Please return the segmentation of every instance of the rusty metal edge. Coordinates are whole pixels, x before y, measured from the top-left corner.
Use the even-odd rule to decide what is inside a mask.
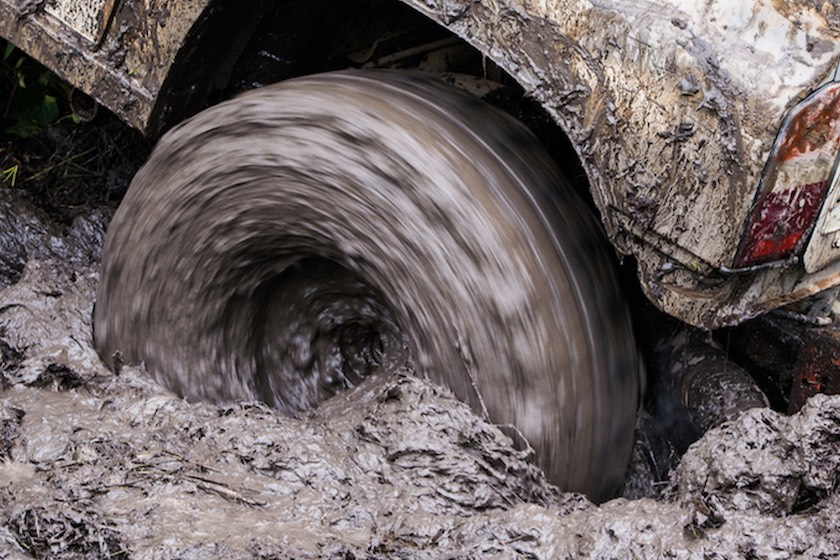
[[[69,30],[63,30],[62,25],[48,14],[41,12],[30,14],[23,13],[0,0],[0,34],[67,82],[85,92],[117,115],[128,124],[142,132],[146,130],[154,101],[154,95],[137,83],[132,83],[129,76],[123,74],[98,57],[87,39]]]

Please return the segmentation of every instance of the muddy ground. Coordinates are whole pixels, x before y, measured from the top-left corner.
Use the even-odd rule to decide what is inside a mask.
[[[0,558],[624,558],[840,558],[840,397],[817,396],[791,418],[767,409],[755,409],[713,430],[692,446],[663,485],[651,478],[646,445],[638,444],[626,495],[657,497],[618,498],[597,506],[578,495],[559,493],[528,460],[528,451],[517,451],[508,437],[453,399],[449,392],[404,371],[388,379],[372,379],[303,416],[289,418],[255,402],[223,407],[184,402],[153,382],[142,369],[124,367],[116,375],[103,366],[91,345],[91,318],[101,244],[110,212],[107,208],[81,211],[69,225],[55,222],[12,189],[0,189],[0,478]]]

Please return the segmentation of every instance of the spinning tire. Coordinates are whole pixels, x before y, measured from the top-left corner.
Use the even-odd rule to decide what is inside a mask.
[[[562,489],[581,491],[596,499],[608,497],[620,484],[630,455],[639,388],[639,365],[628,316],[599,227],[532,136],[516,122],[470,96],[428,78],[392,72],[344,72],[302,78],[252,92],[202,112],[165,136],[134,180],[110,226],[105,245],[94,321],[96,348],[107,363],[119,352],[126,363],[142,363],[159,381],[183,396],[215,402],[259,399],[285,411],[303,410],[367,375],[409,362],[420,374],[444,384],[494,423],[515,425],[535,449],[537,462]]]

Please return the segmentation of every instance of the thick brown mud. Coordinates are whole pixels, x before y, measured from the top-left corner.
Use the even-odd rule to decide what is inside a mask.
[[[222,406],[184,402],[155,383],[141,368],[123,367],[116,375],[103,366],[92,346],[90,323],[105,216],[81,216],[67,232],[56,232],[18,200],[11,202],[27,223],[26,256],[16,280],[0,292],[0,558],[239,558],[834,558],[840,556],[840,397],[814,396],[799,414],[787,417],[766,409],[754,409],[713,429],[687,451],[659,499],[615,499],[597,507],[578,495],[559,493],[498,428],[485,422],[443,388],[403,372],[370,378],[306,414],[287,416],[256,402]],[[638,453],[635,471],[645,472],[645,453]]]

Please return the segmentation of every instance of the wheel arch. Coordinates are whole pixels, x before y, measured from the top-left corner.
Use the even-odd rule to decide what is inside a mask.
[[[596,131],[615,119],[612,114],[615,108],[603,79],[603,70],[598,62],[572,37],[553,20],[535,17],[518,9],[514,3],[504,0],[494,3],[493,9],[474,3],[432,2],[425,0],[400,0],[437,22],[475,48],[502,69],[522,87],[525,95],[539,104],[567,138],[577,157],[577,163],[585,174],[589,190],[611,243],[622,253],[628,253],[608,210],[616,202],[603,180],[605,172],[594,158]],[[570,6],[576,2],[557,2],[556,13],[575,16]],[[613,135],[601,135],[597,141],[612,143]],[[621,150],[621,144],[615,143],[612,150]]]
[[[840,48],[836,26],[804,0],[782,6],[771,0],[758,0],[753,16],[721,0],[694,6],[671,0],[648,0],[636,6],[614,0],[492,0],[477,2],[446,0],[260,1],[243,7],[228,0],[198,0],[176,4],[153,0],[118,1],[101,37],[94,45],[45,12],[44,4],[21,0],[0,0],[0,33],[133,125],[153,136],[191,114],[234,69],[264,13],[278,6],[306,7],[312,16],[332,25],[341,18],[331,8],[346,6],[366,8],[371,24],[378,22],[378,6],[401,5],[434,21],[494,63],[522,87],[525,96],[539,104],[568,139],[610,241],[620,254],[635,257],[645,294],[664,311],[694,325],[709,328],[736,323],[837,282],[840,264],[825,269],[825,273],[806,275],[798,269],[728,275],[774,139],[774,132],[787,110],[835,74]],[[101,5],[101,0],[61,0],[61,4]],[[787,29],[790,42],[771,40],[778,29]],[[338,69],[314,65],[309,72]],[[324,29],[308,29],[323,38]]]
[[[207,99],[227,84],[251,38],[268,12],[279,7],[288,7],[294,17],[314,17],[329,25],[330,9],[349,5],[368,12],[373,22],[382,6],[399,5],[409,7],[442,27],[495,63],[520,85],[526,97],[536,100],[570,141],[576,153],[575,171],[581,163],[603,221],[609,222],[610,195],[601,182],[597,166],[590,156],[593,128],[599,120],[607,119],[610,103],[601,85],[600,70],[578,45],[548,20],[541,20],[516,11],[509,0],[493,3],[436,2],[423,0],[354,0],[350,2],[304,2],[297,0],[262,0],[246,4],[222,0],[200,0],[175,4],[152,0],[134,0],[104,3],[93,0],[64,0],[68,12],[105,10],[98,27],[83,29],[69,16],[63,20],[40,3],[34,6],[22,0],[0,0],[0,33],[77,88],[96,99],[130,125],[154,138],[185,118],[220,99]],[[289,57],[306,57],[295,45]],[[315,66],[310,72],[336,68]],[[559,8],[578,2],[557,2]],[[607,222],[608,233],[615,231]]]

